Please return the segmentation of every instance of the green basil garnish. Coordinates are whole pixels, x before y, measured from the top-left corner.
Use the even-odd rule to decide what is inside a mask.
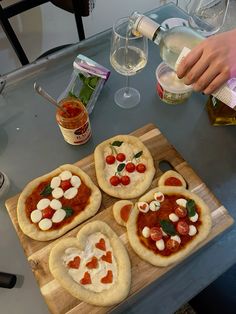
[[[120,147],[122,145],[123,141],[115,141],[110,145]]]
[[[161,219],[160,224],[164,232],[169,235],[172,236],[176,235],[176,231],[174,225],[168,220],[162,220]]]
[[[136,158],[134,159],[141,157],[141,156],[143,153],[143,151],[139,151],[141,152],[136,153],[133,158]]]
[[[40,195],[47,196],[51,195],[51,194],[53,190],[50,185],[49,183],[46,187],[45,185],[45,188],[41,191]]]
[[[72,208],[68,207],[63,207],[65,208],[61,208],[66,212],[66,214],[65,218],[67,218],[73,215],[74,211]]]
[[[117,172],[121,172],[125,167],[126,164],[124,163],[120,163],[122,164],[119,164],[117,168]]]
[[[187,201],[186,206],[188,214],[189,217],[193,217],[196,213],[196,208],[195,201],[191,199]]]

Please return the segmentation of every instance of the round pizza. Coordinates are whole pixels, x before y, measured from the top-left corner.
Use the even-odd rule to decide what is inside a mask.
[[[35,240],[45,241],[57,238],[95,214],[99,209],[101,202],[101,192],[94,184],[86,173],[76,166],[67,164],[59,167],[53,171],[34,180],[27,185],[22,192],[19,198],[17,206],[17,216],[19,225],[24,234]]]
[[[150,191],[139,199],[132,210],[126,225],[130,244],[136,253],[143,259],[155,266],[167,266],[180,260],[186,256],[202,241],[206,238],[210,231],[211,227],[211,217],[209,208],[203,200],[197,195],[187,190],[183,187],[175,186],[160,186]]]
[[[152,182],[155,172],[155,170],[152,157],[149,151],[143,143],[136,137],[128,135],[118,135],[99,144],[96,148],[94,153],[96,174],[100,188],[109,195],[112,196],[123,199],[128,199],[137,197],[143,194],[148,189]]]
[[[118,303],[127,297],[130,289],[131,275],[131,267],[129,257],[123,244],[113,230],[105,223],[101,221],[93,221],[81,228],[77,235],[77,238],[65,238],[60,241],[51,249],[49,260],[49,267],[52,274],[67,291],[77,298],[85,302],[99,306],[109,306]]]

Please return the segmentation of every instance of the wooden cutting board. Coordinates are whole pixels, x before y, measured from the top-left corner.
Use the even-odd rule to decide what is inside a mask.
[[[42,294],[51,312],[57,314],[65,313],[69,314],[86,313],[105,313],[113,307],[98,307],[90,305],[75,298],[66,291],[60,285],[52,276],[49,270],[48,263],[49,254],[51,249],[60,239],[45,242],[41,242],[33,240],[23,234],[20,229],[17,220],[16,208],[19,194],[6,201],[6,207],[26,255],[40,288]],[[140,138],[149,149],[153,157],[156,169],[156,173],[150,189],[156,186],[158,179],[163,173],[159,167],[159,163],[164,160],[168,161],[176,171],[177,171],[184,177],[188,184],[189,189],[199,195],[208,205],[211,211],[213,226],[208,238],[197,247],[195,251],[209,242],[214,238],[232,225],[234,220],[211,192],[186,162],[154,125],[149,124],[131,133]],[[88,220],[101,220],[109,224],[118,235],[128,250],[132,265],[132,283],[129,298],[173,268],[177,264],[164,268],[155,267],[140,259],[134,252],[129,244],[125,227],[121,227],[115,222],[112,212],[112,205],[118,200],[103,193],[102,205],[97,215]],[[97,184],[94,165],[93,154],[74,164],[83,169],[92,179]],[[78,230],[87,222],[75,228],[62,237],[76,236]]]

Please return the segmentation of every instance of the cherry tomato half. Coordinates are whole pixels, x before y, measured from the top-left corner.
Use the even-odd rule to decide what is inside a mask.
[[[175,209],[175,213],[179,218],[183,218],[186,217],[187,213],[187,209],[181,206],[180,206]]]
[[[106,163],[109,164],[113,164],[115,161],[116,160],[114,155],[110,155],[106,156]]]
[[[111,185],[116,186],[119,184],[120,184],[120,178],[117,176],[112,176],[110,179],[110,181]]]
[[[144,173],[146,170],[146,166],[143,164],[141,163],[137,165],[136,168],[137,172],[142,173]]]
[[[189,225],[184,221],[179,221],[177,224],[177,230],[179,234],[183,235],[187,235],[189,232]]]
[[[55,210],[50,207],[48,207],[42,210],[42,217],[45,218],[51,219],[55,211]]]
[[[167,249],[168,249],[173,252],[177,251],[179,247],[180,244],[178,244],[180,243],[172,239],[168,239],[166,243],[166,245]]]
[[[126,164],[125,168],[127,172],[131,173],[135,171],[135,165],[131,162],[130,162]]]
[[[123,162],[126,158],[125,154],[121,153],[118,153],[116,157],[117,160],[121,162]]]
[[[121,183],[124,185],[128,185],[130,182],[130,177],[128,176],[122,176],[121,179]]]
[[[162,239],[163,235],[163,234],[160,228],[158,227],[152,227],[150,230],[150,236],[152,240],[157,241]]]
[[[71,186],[72,188],[72,185],[70,181],[71,180],[65,180],[61,182],[60,186],[63,190],[64,191],[68,190]]]

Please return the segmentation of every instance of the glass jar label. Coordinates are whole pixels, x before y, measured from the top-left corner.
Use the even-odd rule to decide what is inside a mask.
[[[91,136],[91,131],[90,122],[88,118],[86,122],[86,123],[80,127],[78,128],[72,129],[68,129],[63,127],[59,124],[60,129],[66,142],[73,145],[79,145],[83,144],[87,142]]]

